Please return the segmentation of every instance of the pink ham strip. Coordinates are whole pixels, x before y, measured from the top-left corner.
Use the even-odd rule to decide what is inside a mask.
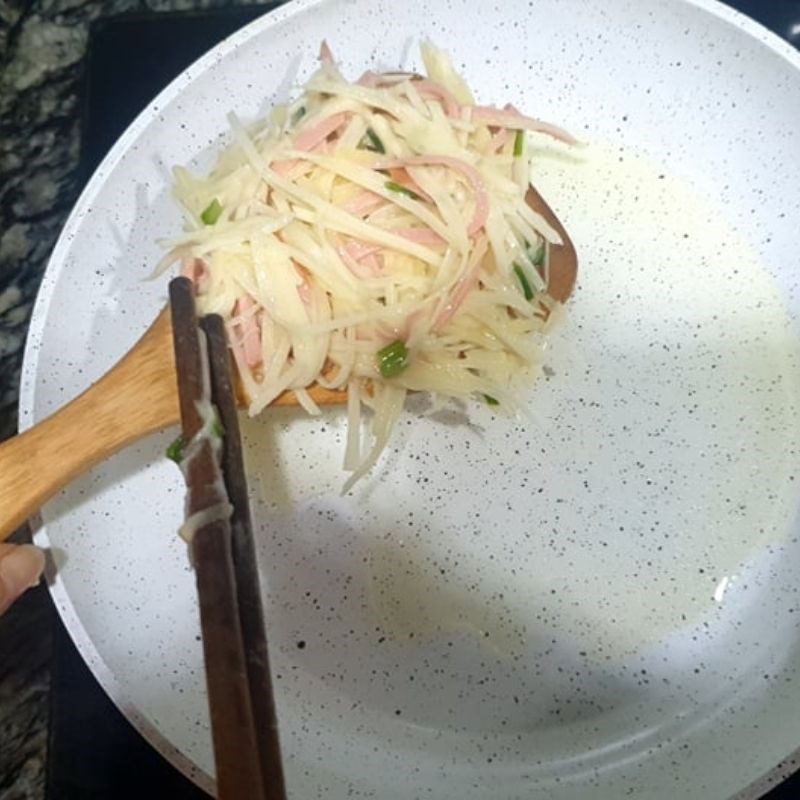
[[[573,136],[563,129],[550,123],[522,115],[512,107],[501,110],[493,107],[475,106],[472,110],[472,120],[490,125],[512,129],[524,129],[544,133],[568,144],[576,144],[579,142]]]
[[[329,65],[333,65],[335,61],[331,50],[326,40],[323,39],[320,46],[319,55],[319,60],[324,64]]]
[[[432,198],[422,189],[408,172],[404,169],[391,168],[389,171],[391,180],[416,194],[428,203],[433,203]],[[375,167],[377,170],[381,167]]]
[[[284,178],[295,166],[300,163],[296,158],[291,160],[283,160],[275,161],[270,164],[270,168],[276,173]]]
[[[350,256],[344,248],[337,248],[337,252],[340,256],[345,265],[350,271],[355,276],[362,279],[376,277],[378,273],[374,269],[373,264],[358,262]]]
[[[380,265],[375,259],[374,253],[367,254],[361,262],[353,256],[349,250],[353,243],[352,240],[345,242],[339,237],[330,237],[335,249],[345,265],[355,276],[362,279],[375,277],[380,274]]]
[[[182,260],[180,272],[181,276],[189,278],[194,285],[196,294],[201,293],[204,289],[209,276],[206,263],[202,259],[193,257],[187,257]]]
[[[359,259],[359,263],[371,271],[371,276],[379,276],[382,272],[382,256],[376,253],[371,253]]]
[[[434,231],[428,228],[420,227],[412,227],[408,228],[396,228],[391,230],[391,232],[416,243],[427,245],[438,245],[443,244],[445,240]]]
[[[302,280],[304,281],[297,286],[297,291],[300,298],[303,303],[307,305],[311,305],[311,291],[310,286],[306,280]]]
[[[359,217],[363,217],[370,211],[385,202],[384,197],[369,191],[364,191],[357,195],[342,206],[342,210]]]
[[[244,295],[235,302],[233,313],[234,317],[233,331],[235,335],[231,338],[233,348],[239,348],[242,359],[247,366],[253,367],[262,362],[261,343],[261,330],[256,314],[253,310],[256,304],[249,295]]]
[[[371,245],[356,239],[350,239],[344,246],[348,254],[358,262],[373,254],[380,251],[381,247],[378,245]]]
[[[386,74],[381,74],[368,70],[362,74],[356,82],[357,84],[366,88],[375,88],[384,85],[391,85],[398,84],[415,77],[415,73],[405,73],[401,72]]]
[[[301,133],[293,140],[292,147],[296,150],[307,152],[319,152],[329,136],[336,131],[346,122],[350,115],[347,111],[327,117]],[[273,161],[269,167],[279,175],[284,177],[301,162],[297,159]]]
[[[356,82],[357,85],[367,88],[374,88],[377,84],[378,75],[370,70],[363,73]]]
[[[413,85],[422,96],[429,97],[439,100],[444,108],[447,115],[452,118],[458,118],[461,114],[461,106],[453,95],[444,87],[441,84],[426,78],[413,81]]]
[[[297,263],[293,261],[293,264],[296,272],[301,281],[297,286],[297,293],[303,303],[307,305],[311,305],[311,288],[308,279],[308,275],[305,270],[300,267]]]
[[[479,172],[463,160],[447,156],[413,156],[404,159],[373,163],[373,170],[388,169],[400,166],[422,166],[443,165],[460,172],[466,177],[474,192],[475,200],[475,209],[468,228],[469,235],[474,237],[486,222],[489,208],[488,195],[482,178]]]
[[[507,142],[509,138],[509,129],[505,128],[501,128],[492,136],[489,148],[491,152],[497,153]]]
[[[439,314],[432,327],[435,332],[441,330],[452,318],[457,312],[470,292],[477,284],[484,254],[486,253],[488,243],[486,237],[481,237],[475,244],[471,256],[471,263],[466,273],[456,285],[450,297],[449,301]]]
[[[309,151],[337,130],[349,117],[349,112],[341,112],[327,117],[299,134],[294,140],[293,145],[294,149],[301,151]]]
[[[369,88],[377,88],[381,86],[398,84],[408,80],[412,82],[416,90],[424,97],[431,97],[441,102],[448,116],[453,117],[459,117],[461,112],[461,106],[453,95],[442,85],[428,78],[418,78],[412,73],[401,73],[390,75],[382,75],[367,70],[358,80],[356,84]]]

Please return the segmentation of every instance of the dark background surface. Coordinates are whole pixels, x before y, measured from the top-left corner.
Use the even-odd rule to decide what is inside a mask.
[[[87,669],[59,620],[55,622],[47,777],[47,800],[126,800],[148,796],[176,800],[205,800],[209,797],[165,762],[125,720]],[[198,12],[134,16],[97,22],[92,28],[83,107],[81,176],[85,181],[125,127],[172,78],[221,39],[280,3]],[[796,45],[800,45],[800,0],[740,0],[730,3]],[[797,800],[800,796],[800,773],[766,795],[764,800]]]

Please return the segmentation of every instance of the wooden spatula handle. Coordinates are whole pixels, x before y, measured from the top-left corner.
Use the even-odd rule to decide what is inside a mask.
[[[0,445],[0,542],[6,538],[61,488],[80,474],[144,435],[177,423],[179,416],[178,398],[169,309],[165,308],[141,339],[115,367],[83,394],[62,409],[28,431]],[[554,299],[564,303],[574,290],[577,271],[577,259],[575,249],[564,227],[542,197],[532,187],[527,194],[527,203],[542,215],[561,235],[564,245],[551,250],[549,292]],[[326,389],[315,383],[308,392],[318,405],[334,405],[346,402],[347,392]],[[270,404],[277,406],[298,405],[297,397],[290,391],[285,391]],[[246,397],[238,396],[239,406],[246,405]]]
[[[178,407],[174,360],[171,347],[163,347],[170,336],[169,312],[165,309],[134,348],[103,377],[70,403],[29,430],[0,445],[0,541],[4,540],[31,516],[66,483],[141,436],[178,422]]]

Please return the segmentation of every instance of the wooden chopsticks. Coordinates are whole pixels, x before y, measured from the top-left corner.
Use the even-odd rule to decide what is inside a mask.
[[[196,574],[219,800],[285,800],[286,796],[269,666],[266,636],[233,384],[224,326],[220,317],[210,314],[197,322],[192,284],[187,278],[175,278],[169,288],[184,445],[182,467],[187,481],[187,518],[185,526]]]

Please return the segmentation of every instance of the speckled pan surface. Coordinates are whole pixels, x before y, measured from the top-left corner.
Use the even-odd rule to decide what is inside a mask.
[[[344,420],[336,410],[315,421],[284,410],[245,424],[280,719],[291,797],[572,799],[756,797],[755,784],[800,746],[800,548],[798,528],[800,353],[796,223],[800,210],[800,58],[750,21],[714,2],[633,0],[482,3],[297,2],[250,26],[189,69],[128,130],[87,187],[54,253],[35,312],[26,354],[21,409],[25,427],[62,404],[102,373],[137,339],[165,300],[165,282],[143,282],[160,252],[155,240],[174,234],[181,222],[168,196],[168,168],[175,163],[208,164],[210,150],[224,140],[229,109],[250,120],[312,69],[319,40],[326,36],[347,73],[416,64],[414,43],[425,36],[450,49],[482,101],[513,104],[570,128],[593,145],[566,159],[543,146],[537,165],[538,185],[572,232],[582,262],[579,288],[547,362],[554,373],[530,392],[533,420],[511,421],[476,407],[426,417],[422,405],[410,406],[382,466],[349,496],[339,496]],[[118,704],[164,754],[208,788],[212,769],[193,578],[176,531],[183,506],[179,474],[161,455],[174,432],[166,431],[131,448],[74,484],[44,510],[37,540],[53,548],[52,593],[85,658]]]

